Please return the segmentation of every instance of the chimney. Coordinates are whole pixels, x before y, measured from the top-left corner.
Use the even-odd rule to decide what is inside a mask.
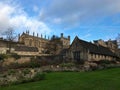
[[[70,36],[68,36],[68,40],[70,40]]]
[[[45,38],[46,40],[46,36],[45,34]]]
[[[48,39],[49,41],[49,37],[48,35]]]
[[[53,39],[55,39],[55,35],[53,35]]]
[[[42,39],[42,35],[41,33],[41,37]]]
[[[27,31],[26,29],[26,33],[27,35]]]
[[[61,38],[63,38],[63,33],[61,33]]]
[[[29,29],[28,31],[28,36],[29,34]]]
[[[111,41],[111,39],[107,40],[110,41]]]
[[[33,35],[34,37],[34,33],[33,31]]]
[[[18,34],[18,43],[20,40],[20,34]]]
[[[20,34],[18,34],[18,38],[20,38]]]
[[[37,38],[39,36],[37,32]]]

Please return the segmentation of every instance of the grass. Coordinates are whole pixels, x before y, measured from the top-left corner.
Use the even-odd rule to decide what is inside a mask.
[[[35,82],[23,84],[10,86],[8,87],[1,87],[0,90],[120,90],[120,68],[113,68],[115,69],[110,69],[98,71],[88,72],[58,72],[50,73],[46,74],[46,79],[42,81]]]

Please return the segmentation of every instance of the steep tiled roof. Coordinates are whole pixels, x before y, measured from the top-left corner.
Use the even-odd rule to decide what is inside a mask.
[[[82,40],[77,37],[75,38],[78,39],[80,45],[81,45],[85,48],[89,50],[90,53],[100,54],[104,55],[115,56],[115,54],[108,48],[104,47],[100,45],[96,45],[92,43],[85,41]]]
[[[23,46],[16,46],[15,49],[15,51],[19,51],[32,52],[38,52],[38,48],[37,47],[33,47]]]

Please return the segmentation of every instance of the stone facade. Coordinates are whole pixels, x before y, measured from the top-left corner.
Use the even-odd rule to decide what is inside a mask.
[[[57,54],[55,53],[59,54],[59,51],[60,53],[61,49],[68,48],[70,45],[70,36],[67,37],[69,38],[65,38],[63,35],[63,33],[61,33],[61,37],[57,38],[57,41],[54,36],[53,39],[54,40],[52,40],[48,38],[47,40],[46,35],[44,39],[43,37],[42,34],[40,38],[37,33],[37,36],[35,36],[33,32],[33,35],[29,35],[29,34],[28,30],[25,34],[24,31],[22,35],[19,35],[19,43],[22,43],[27,46],[32,47],[37,47],[39,51],[39,54]],[[55,50],[54,51],[55,47],[57,50],[58,51],[54,52]],[[53,50],[50,50],[50,48],[53,48]],[[58,43],[61,42],[61,44]],[[54,53],[52,53],[53,51]],[[56,47],[55,46],[56,44]]]
[[[109,39],[108,41],[105,41],[101,39],[97,40],[94,40],[94,44],[103,46],[109,48],[112,52],[116,53],[114,52],[117,52],[118,49],[117,40],[113,40]]]
[[[54,35],[53,36],[50,40],[50,38],[47,39],[45,35],[44,39],[42,35],[39,37],[39,35],[35,36],[35,34],[31,35],[30,35],[28,30],[25,34],[23,31],[22,35],[19,35],[19,39],[18,42],[12,42],[12,52],[22,56],[46,56],[57,55],[64,59],[65,60],[79,61],[82,60],[94,61],[105,60],[115,60],[117,58],[116,54],[120,55],[120,50],[118,49],[117,42],[114,40],[112,40],[104,41],[100,39],[101,40],[95,40],[94,43],[88,42],[81,40],[77,37],[75,37],[75,38],[71,45],[70,44],[70,36],[66,37],[65,38],[62,32],[60,36],[61,37],[58,37]],[[8,41],[1,39],[0,40],[0,53],[2,54],[6,54],[9,48],[8,45]]]
[[[115,60],[117,56],[116,55],[116,54],[112,52],[109,48],[99,45],[94,44],[90,42],[84,41],[80,39],[77,37],[76,36],[70,47],[66,53],[66,55],[70,60],[75,61],[79,61],[83,60],[92,61],[107,60]]]

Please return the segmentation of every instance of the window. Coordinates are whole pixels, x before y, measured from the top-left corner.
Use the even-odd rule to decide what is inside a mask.
[[[80,61],[80,51],[77,51],[73,52],[74,59],[77,61]]]

